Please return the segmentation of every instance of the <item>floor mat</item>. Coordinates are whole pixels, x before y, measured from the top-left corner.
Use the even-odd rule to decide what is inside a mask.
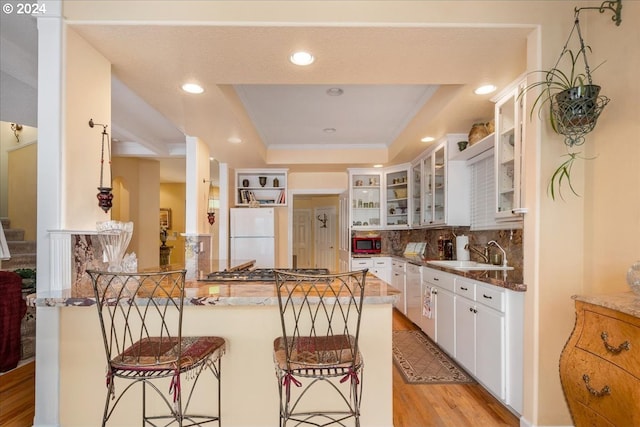
[[[392,341],[394,362],[401,372],[408,383],[423,384],[430,383],[434,384],[451,383],[475,383],[474,379],[461,368],[421,331],[413,330],[398,330],[393,332]]]

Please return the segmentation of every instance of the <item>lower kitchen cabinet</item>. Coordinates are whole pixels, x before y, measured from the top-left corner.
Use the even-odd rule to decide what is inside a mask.
[[[373,267],[371,271],[375,276],[388,283],[392,282],[391,281],[391,257],[372,257]]]
[[[397,299],[395,305],[396,308],[405,315],[407,315],[406,302],[406,296],[407,294],[405,278],[405,271],[407,262],[397,259],[392,259],[391,264],[392,264],[391,273],[391,285],[395,288],[401,291],[401,295]]]
[[[422,306],[421,299],[422,301],[421,282],[421,268],[417,265],[411,263],[407,263],[405,273],[406,301],[407,317],[416,325],[420,326]]]
[[[436,289],[435,308],[436,323],[435,340],[439,347],[449,354],[495,396],[518,413],[523,413],[523,320],[524,294],[452,274],[424,267],[423,272],[423,282],[425,289]]]
[[[423,315],[420,325],[425,333],[431,338],[446,352],[451,356],[455,356],[455,318],[454,293],[454,285],[455,275],[432,269],[423,266],[422,271],[422,284],[423,304],[429,303],[430,310],[421,310]],[[430,317],[426,315],[430,311]]]

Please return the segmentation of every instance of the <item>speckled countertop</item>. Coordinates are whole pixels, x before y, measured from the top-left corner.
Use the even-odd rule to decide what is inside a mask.
[[[512,270],[470,270],[464,271],[428,264],[428,260],[417,257],[408,258],[391,255],[379,254],[381,255],[368,255],[354,256],[354,258],[358,258],[389,257],[404,260],[414,264],[446,272],[504,288],[519,292],[525,292],[528,288],[523,282],[523,276],[522,269],[517,267]]]
[[[585,302],[591,304],[600,306],[621,312],[635,317],[640,318],[640,295],[633,293],[635,292],[627,291],[629,292],[624,292],[612,294],[590,295],[575,295],[571,298],[575,300]]]
[[[215,305],[236,306],[253,306],[278,305],[274,282],[241,281],[235,282],[217,282],[192,280],[186,282],[184,306],[211,306]],[[75,292],[70,289],[54,293],[29,296],[30,303],[37,306],[90,306],[95,304],[94,297],[83,292]],[[401,292],[369,273],[366,284],[364,304],[393,304]]]

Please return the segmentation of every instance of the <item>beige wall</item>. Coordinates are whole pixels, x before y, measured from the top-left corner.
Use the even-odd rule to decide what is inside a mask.
[[[12,150],[8,154],[8,178],[7,182],[8,190],[8,216],[11,222],[9,228],[25,229],[24,240],[36,240],[36,228],[37,212],[36,208],[37,192],[37,144],[34,143]]]
[[[17,132],[20,142],[17,141],[13,130],[11,130],[11,122],[0,121],[0,217],[7,217],[9,208],[8,197],[8,153],[13,150],[33,143],[37,143],[37,128],[24,125],[22,131]],[[34,157],[34,162],[37,160]]]
[[[169,239],[166,244],[173,247],[170,258],[170,262],[175,264],[184,265],[185,255],[185,248],[184,237],[180,234],[185,232],[185,202],[186,198],[185,191],[185,184],[181,183],[165,183],[160,185],[160,208],[170,208],[172,215],[172,227],[169,231]]]

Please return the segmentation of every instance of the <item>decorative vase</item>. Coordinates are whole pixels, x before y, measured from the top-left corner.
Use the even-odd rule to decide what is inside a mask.
[[[133,222],[124,222],[109,220],[110,221],[97,222],[96,226],[98,233],[97,235],[104,252],[108,266],[108,272],[119,272],[123,271],[122,262],[126,249],[131,239],[133,230]]]
[[[627,281],[632,290],[636,295],[640,296],[640,260],[634,263],[629,269],[627,273]]]
[[[261,176],[259,178],[259,182],[262,188],[263,187],[265,186],[267,181],[267,177]]]
[[[242,182],[243,187],[249,187],[250,182],[249,181],[248,179],[243,179]]]
[[[278,178],[274,178],[273,181],[273,187],[279,187],[279,180]]]

